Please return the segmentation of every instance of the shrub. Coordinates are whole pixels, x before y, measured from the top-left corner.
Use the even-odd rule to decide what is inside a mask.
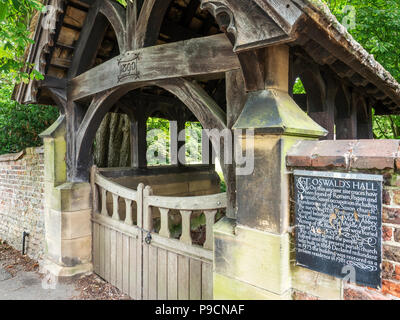
[[[59,113],[57,108],[52,106],[32,105],[21,105],[11,100],[12,86],[8,85],[2,84],[0,91],[0,154],[11,153],[18,152],[28,147],[35,147],[43,144],[39,134],[49,127],[58,117]]]

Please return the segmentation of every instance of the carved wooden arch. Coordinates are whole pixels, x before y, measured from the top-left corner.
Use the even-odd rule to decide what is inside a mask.
[[[85,115],[76,135],[76,165],[78,177],[84,180],[87,177],[91,159],[90,154],[97,129],[106,114],[118,100],[130,91],[149,85],[161,87],[173,94],[185,104],[197,118],[205,129],[217,129],[221,130],[226,129],[226,115],[215,102],[199,85],[182,78],[157,81],[120,87],[108,91],[95,96],[88,110]]]
[[[356,121],[356,131],[357,139],[373,139],[372,122],[372,115],[371,110],[368,105],[367,99],[360,94],[354,94],[353,92],[354,100],[353,98],[354,103]]]
[[[137,48],[142,48],[151,46],[155,44],[157,40],[164,17],[169,6],[172,0],[147,0],[142,6],[137,24],[136,31],[136,42]]]
[[[128,49],[127,46],[127,40],[125,36],[126,32],[126,9],[119,3],[115,1],[110,1],[98,0],[99,6],[99,13],[103,14],[107,18],[115,32],[120,52],[124,52]]]
[[[46,90],[46,91],[54,102],[59,110],[59,111],[61,115],[65,115],[67,106],[67,100],[66,93],[65,89],[53,88],[44,88],[41,90]]]
[[[120,52],[125,52],[127,43],[126,42],[125,34],[126,22],[126,9],[120,4],[114,1],[97,0],[90,8],[83,28],[80,34],[68,74],[68,78],[73,78],[86,71],[92,64],[97,54],[97,50],[110,23],[115,32]]]
[[[307,108],[309,112],[321,112],[327,109],[326,103],[327,95],[327,91],[325,82],[318,67],[314,65],[308,63],[302,59],[299,58],[295,60],[292,66],[292,78],[291,76],[289,87],[292,89],[297,78],[300,78],[306,91],[308,98],[311,99],[317,97],[321,104],[320,108],[315,108],[310,111],[310,104],[307,100]]]
[[[351,94],[349,90],[344,84],[340,83],[335,89],[334,101],[335,107],[335,118],[346,118],[350,116],[352,112],[352,99]],[[343,93],[343,97],[345,102],[346,102],[346,106],[339,105],[336,103],[340,93]],[[339,111],[345,111],[347,116],[343,117],[342,114],[339,114]]]

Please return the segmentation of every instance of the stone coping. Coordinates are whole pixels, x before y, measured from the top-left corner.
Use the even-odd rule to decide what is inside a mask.
[[[43,154],[44,152],[44,148],[42,147],[39,147],[35,148],[28,148],[17,153],[12,153],[8,154],[0,155],[0,162],[16,161],[23,157],[24,155]]]
[[[286,163],[288,167],[340,168],[348,170],[353,169],[374,169],[379,170],[392,169],[396,169],[400,170],[400,140],[336,140],[314,141],[304,141],[299,142],[291,148],[287,154]]]

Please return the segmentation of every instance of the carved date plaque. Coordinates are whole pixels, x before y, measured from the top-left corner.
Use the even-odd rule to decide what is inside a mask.
[[[140,60],[140,56],[139,53],[137,53],[127,52],[122,58],[118,59],[118,65],[119,69],[118,82],[122,82],[126,79],[139,79],[140,77],[140,73],[138,70],[138,61]]]
[[[382,236],[382,175],[348,174],[333,172],[313,172],[296,170],[294,174],[296,210],[296,261],[298,265],[323,273],[371,287],[381,288]]]

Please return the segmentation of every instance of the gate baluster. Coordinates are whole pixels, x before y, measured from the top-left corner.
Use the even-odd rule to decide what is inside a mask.
[[[169,228],[169,219],[168,217],[169,209],[161,208],[159,208],[161,214],[160,219],[161,217],[161,229],[160,227],[159,235],[167,238],[170,238],[171,236]]]
[[[126,215],[125,224],[132,226],[133,225],[132,212],[132,200],[126,199],[125,198],[126,211]]]
[[[204,211],[204,212],[206,219],[206,240],[203,246],[205,249],[212,250],[213,248],[213,226],[215,222],[215,218],[217,211],[218,210],[212,210],[208,211]]]
[[[119,199],[118,195],[112,194],[113,202],[113,212],[112,219],[119,221],[120,219],[118,209],[119,211],[119,206],[118,199]]]
[[[192,245],[191,230],[191,217],[192,211],[181,210],[180,212],[182,217],[182,234],[180,238],[180,241],[186,244],[191,245]]]
[[[101,188],[102,194],[102,203],[101,214],[105,216],[108,216],[107,203],[107,190],[105,188]]]

